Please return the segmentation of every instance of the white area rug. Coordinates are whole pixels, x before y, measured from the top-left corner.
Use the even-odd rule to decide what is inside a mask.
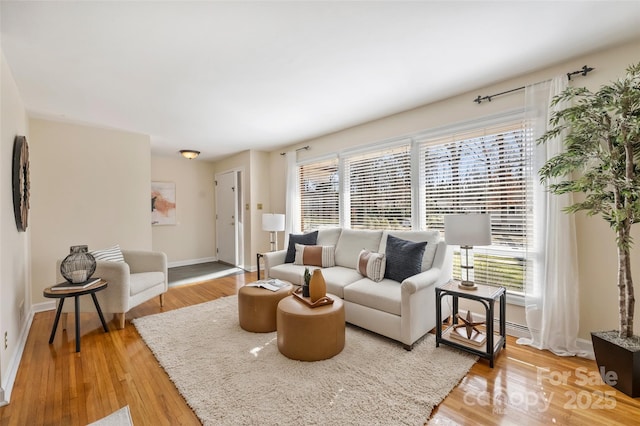
[[[381,425],[400,424],[423,425],[428,419],[433,409],[457,385],[478,358],[445,346],[435,347],[435,336],[429,335],[408,352],[398,343],[358,328],[347,326],[345,349],[329,361],[305,362],[291,360],[280,354],[277,348],[276,333],[249,333],[238,327],[236,295],[189,307],[136,319],[134,324],[184,398],[205,425],[257,424],[262,425]]]
[[[125,406],[110,415],[88,425],[89,426],[132,426],[133,424],[128,406]]]

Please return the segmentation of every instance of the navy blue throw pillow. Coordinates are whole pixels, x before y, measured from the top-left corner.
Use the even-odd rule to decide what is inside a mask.
[[[285,263],[293,263],[295,259],[295,244],[308,245],[316,245],[317,241],[318,231],[308,233],[304,234],[289,234],[289,243],[287,253],[285,259]]]
[[[386,246],[386,262],[385,277],[395,281],[400,282],[411,276],[415,275],[421,272],[422,260],[427,242],[412,242],[388,235]]]

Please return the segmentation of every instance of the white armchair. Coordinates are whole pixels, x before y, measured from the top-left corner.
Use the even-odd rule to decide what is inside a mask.
[[[164,294],[168,289],[168,282],[167,259],[165,253],[157,252],[133,250],[122,250],[125,262],[118,262],[98,260],[93,277],[100,277],[108,282],[108,287],[104,290],[96,293],[102,311],[106,313],[113,313],[118,327],[122,329],[125,325],[125,315],[129,310],[159,295],[160,306],[164,306]],[[80,311],[85,312],[95,312],[95,307],[90,299],[81,298]],[[65,281],[60,272],[61,259],[57,263],[57,272],[58,282]],[[73,306],[64,306],[63,312],[73,311]],[[66,324],[66,314],[62,324]]]

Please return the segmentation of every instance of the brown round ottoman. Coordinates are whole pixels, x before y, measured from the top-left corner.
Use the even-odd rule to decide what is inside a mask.
[[[291,294],[293,287],[289,282],[288,285],[275,292],[262,288],[245,285],[238,290],[238,303],[239,325],[246,331],[263,333],[268,332],[272,332],[276,330],[276,312],[279,301],[283,298]]]
[[[277,342],[279,351],[288,358],[303,361],[316,361],[330,358],[341,352],[345,344],[345,316],[343,302],[338,296],[326,294],[334,300],[334,304],[312,308],[292,296],[284,298],[279,302],[277,312]]]

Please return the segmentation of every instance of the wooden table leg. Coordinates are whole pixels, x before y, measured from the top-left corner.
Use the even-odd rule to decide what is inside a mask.
[[[75,320],[76,342],[76,352],[80,352],[80,319],[79,308],[80,310],[79,301],[79,296],[74,296],[75,300]]]
[[[107,332],[109,331],[104,318],[103,314],[96,296],[95,293],[91,293],[92,298],[102,324],[104,331]]]
[[[57,308],[56,314],[52,331],[50,336],[49,343],[50,344],[52,343],[55,336],[56,331],[61,313],[62,308],[65,300],[65,298],[61,298]]]

